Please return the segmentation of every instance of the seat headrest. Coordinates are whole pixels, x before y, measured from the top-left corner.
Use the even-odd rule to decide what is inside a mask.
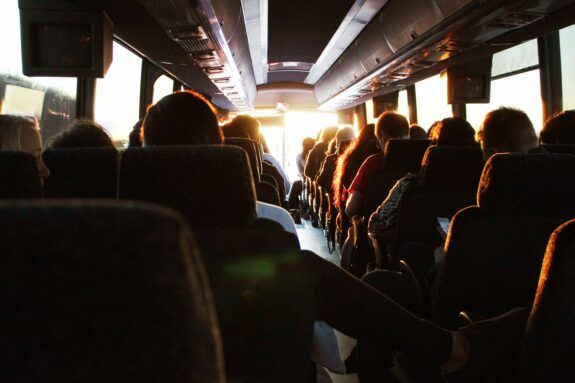
[[[558,153],[571,154],[575,155],[575,145],[573,144],[544,144],[540,146],[542,147],[546,150],[551,153]]]
[[[397,172],[405,173],[410,172],[415,173],[419,171],[424,154],[430,144],[429,140],[392,139],[391,139],[386,144],[384,152],[385,160],[384,167],[384,171]]]
[[[256,203],[255,190],[246,152],[241,148],[219,145],[202,145],[200,146],[167,146],[132,148],[125,151],[121,159],[119,175],[119,198],[152,202],[172,207],[184,215],[194,229],[202,229],[222,227],[242,227],[250,224],[256,219]]]
[[[10,151],[0,150],[0,199],[21,198],[40,198],[42,195],[41,182],[35,158],[30,154],[20,151]]]
[[[420,174],[425,187],[434,190],[457,190],[476,191],[484,164],[480,147],[464,146],[432,146],[427,149],[423,160]]]
[[[231,138],[226,137],[224,143],[226,145],[231,145],[240,147],[246,151],[249,159],[249,162],[254,179],[254,181],[260,181],[260,176],[259,165],[257,159],[258,154],[256,148],[256,143],[250,139],[245,138],[229,137]]]
[[[569,217],[575,216],[575,156],[564,154],[500,154],[492,156],[487,162],[482,174],[478,191],[478,206],[489,213],[501,215],[528,215],[533,216],[544,215],[548,216]]]
[[[0,203],[0,252],[3,258],[0,273],[3,289],[0,301],[2,332],[0,367],[4,381],[36,381],[67,382],[80,380],[87,383],[106,382],[157,382],[159,377],[166,381],[190,381],[223,382],[221,347],[214,306],[201,259],[190,230],[179,215],[169,209],[139,204],[120,204],[116,202],[83,202]]]
[[[47,198],[116,198],[117,190],[118,156],[118,152],[115,148],[103,147],[84,147],[82,148],[51,148],[44,151],[42,155],[45,163],[50,170],[50,176],[44,181],[44,193]]]

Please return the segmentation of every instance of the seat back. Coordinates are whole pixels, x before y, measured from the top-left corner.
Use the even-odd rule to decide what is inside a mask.
[[[575,145],[571,144],[542,144],[541,146],[549,152],[554,153],[575,154]]]
[[[117,195],[118,153],[115,148],[68,148],[62,149],[50,148],[43,153],[43,159],[50,171],[50,176],[45,180],[44,193],[47,198],[100,198],[115,199]]]
[[[245,150],[248,156],[250,166],[254,180],[254,182],[260,181],[260,175],[259,166],[257,158],[258,154],[256,148],[256,143],[250,139],[244,138],[233,138],[225,137],[225,145],[231,145],[240,147]]]
[[[397,215],[395,238],[393,238],[391,252],[395,253],[399,251],[403,245],[409,242],[421,242],[438,246],[443,240],[437,229],[437,217],[451,218],[456,212],[465,207],[475,204],[476,192],[483,166],[482,154],[480,149],[476,147],[432,146],[427,150],[423,160],[420,173],[421,187],[413,188],[405,192],[401,200]]]
[[[419,172],[424,154],[430,144],[429,140],[392,139],[387,142],[384,153],[385,159],[382,171],[371,176],[368,183],[368,189],[366,193],[366,209],[365,216],[368,220],[369,217],[385,199],[391,189],[399,179],[405,176],[408,172],[415,173]]]
[[[38,198],[42,197],[42,191],[40,178],[35,158],[30,154],[20,151],[10,151],[0,150],[0,199],[25,198]]]
[[[550,238],[546,251],[535,299],[530,316],[522,349],[520,382],[571,382],[575,380],[575,354],[569,351],[575,338],[575,329],[573,325],[575,319],[575,219],[559,227]]]
[[[225,227],[243,227],[252,223],[256,217],[256,201],[253,181],[246,152],[240,148],[229,146],[202,145],[198,146],[176,146],[133,148],[126,150],[121,158],[119,177],[119,198],[153,202],[171,207],[183,214],[194,229]]]
[[[0,367],[2,381],[11,382],[143,382],[173,381],[208,382],[224,382],[223,361],[215,312],[203,265],[190,231],[179,215],[168,209],[132,204],[86,201],[47,203],[0,203],[0,239],[2,293],[0,299],[2,337]]]
[[[299,246],[296,236],[281,229],[277,231],[249,230],[214,230],[196,232],[201,247],[217,307],[224,346],[227,373],[231,380],[241,377],[244,381],[263,382],[297,382],[306,381],[310,356],[310,349],[314,316],[312,280],[306,271],[305,258],[299,250]]]
[[[554,229],[562,222],[575,216],[575,157],[568,155],[534,154],[506,154],[493,156],[485,166],[478,190],[478,206],[466,208],[455,215],[445,246],[445,260],[441,271],[442,275],[433,309],[435,323],[452,328],[457,327],[457,316],[460,311],[469,311],[477,317],[487,317],[499,314],[517,306],[529,306],[532,302],[547,241]]]

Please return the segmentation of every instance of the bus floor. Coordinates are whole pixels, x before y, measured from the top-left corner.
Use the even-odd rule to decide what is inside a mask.
[[[301,224],[296,225],[300,245],[303,250],[308,250],[313,252],[325,259],[339,266],[340,262],[339,254],[337,249],[331,255],[328,249],[327,242],[322,229],[314,228],[310,221],[302,220]],[[343,375],[335,374],[320,366],[317,366],[317,383],[360,383],[356,374],[349,374]],[[356,343],[355,339],[346,336],[335,330],[340,355],[343,361],[351,353]]]

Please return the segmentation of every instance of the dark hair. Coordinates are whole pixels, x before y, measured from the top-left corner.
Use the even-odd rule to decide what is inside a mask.
[[[567,110],[555,115],[548,119],[540,133],[540,142],[544,144],[575,144],[575,110]]]
[[[384,136],[387,138],[407,138],[409,135],[409,124],[406,118],[402,115],[396,112],[386,111],[380,115],[377,121],[375,128],[375,134],[378,139]]]
[[[349,145],[343,154],[338,158],[336,170],[334,174],[333,188],[334,194],[334,202],[336,206],[340,206],[340,201],[344,186],[352,181],[365,159],[371,155],[379,151],[374,133],[375,124],[368,124],[365,128],[360,131],[358,139]]]
[[[251,139],[251,138],[247,131],[237,124],[230,123],[223,125],[222,129],[224,137],[229,138],[235,137],[240,138],[244,138]]]
[[[49,142],[47,146],[53,148],[95,147],[115,147],[108,133],[98,124],[90,120],[77,120],[70,128],[53,137]]]
[[[141,147],[142,145],[142,132],[143,118],[141,118],[141,119],[137,121],[129,135],[129,147]]]
[[[412,139],[427,139],[427,134],[425,130],[420,126],[415,124],[412,124],[409,129],[409,138]]]
[[[330,141],[335,138],[336,135],[339,129],[337,126],[331,126],[323,129],[321,135],[320,141],[328,145]]]
[[[260,142],[260,131],[259,133],[260,124],[259,120],[249,115],[238,115],[228,124],[230,128],[234,133],[239,135],[233,137],[240,137],[249,138],[256,141]]]
[[[172,145],[221,144],[223,139],[214,107],[201,95],[192,91],[181,91],[166,96],[148,109],[143,125],[145,145]]]
[[[443,119],[436,127],[431,138],[434,145],[448,145],[457,146],[474,145],[476,144],[475,137],[475,131],[471,125],[464,119],[456,117]]]
[[[306,137],[302,142],[302,155],[304,159],[306,159],[308,154],[312,150],[315,145],[316,140],[310,137]]]
[[[479,140],[482,144],[483,151],[487,156],[497,152],[526,152],[538,146],[536,133],[530,120],[526,113],[517,109],[505,107],[501,107],[488,113],[485,118],[478,135]]]

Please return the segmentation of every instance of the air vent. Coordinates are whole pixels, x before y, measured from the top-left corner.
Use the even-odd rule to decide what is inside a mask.
[[[519,28],[523,26],[527,25],[539,19],[545,15],[536,13],[516,12],[512,12],[496,19],[489,24],[492,27],[506,29],[512,29]]]
[[[207,50],[203,51],[193,52],[190,55],[194,60],[199,61],[210,61],[217,60],[218,58],[216,52],[213,50]]]
[[[207,35],[202,27],[198,25],[193,25],[191,26],[179,27],[167,29],[166,32],[171,39],[175,41],[200,40],[207,39]]]

